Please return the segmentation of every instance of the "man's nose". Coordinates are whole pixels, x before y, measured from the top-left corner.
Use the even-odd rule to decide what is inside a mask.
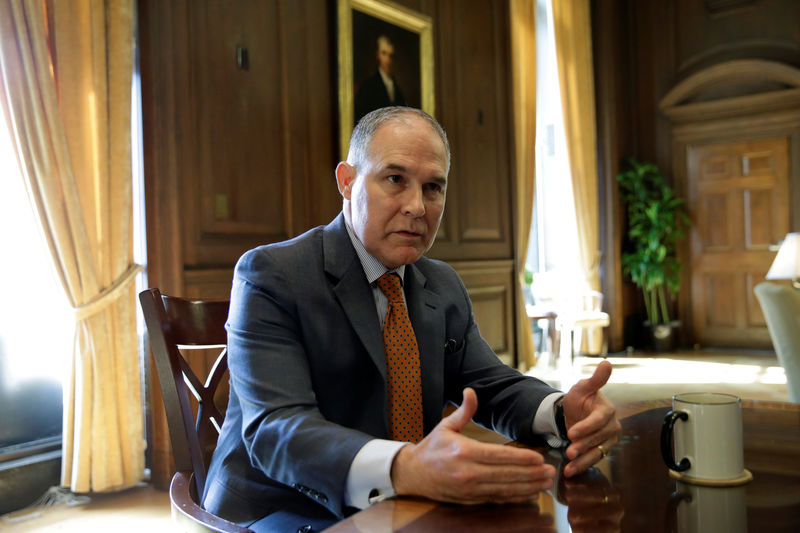
[[[416,218],[424,216],[425,212],[425,208],[424,195],[421,187],[411,187],[406,192],[404,199],[403,214],[409,216],[416,217]]]

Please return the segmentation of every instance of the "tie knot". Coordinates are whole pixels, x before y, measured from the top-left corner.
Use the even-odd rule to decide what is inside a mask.
[[[390,303],[394,303],[400,301],[402,302],[402,285],[399,276],[393,272],[387,272],[380,277],[376,282],[378,286],[386,296]]]

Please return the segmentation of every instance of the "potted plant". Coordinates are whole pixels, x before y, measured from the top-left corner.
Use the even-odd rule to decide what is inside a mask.
[[[668,351],[674,348],[678,321],[672,319],[670,312],[670,299],[675,297],[680,286],[680,262],[676,255],[677,241],[684,237],[684,230],[690,221],[684,210],[684,200],[676,196],[673,189],[668,185],[656,165],[640,162],[633,158],[626,158],[617,179],[620,187],[620,194],[627,207],[628,228],[627,235],[627,248],[622,255],[623,274],[631,279],[643,292],[647,320],[646,324],[651,330],[655,350]]]

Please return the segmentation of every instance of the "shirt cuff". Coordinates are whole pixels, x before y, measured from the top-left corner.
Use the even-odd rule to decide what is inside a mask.
[[[557,400],[564,396],[564,392],[556,392],[545,397],[540,404],[533,421],[533,432],[545,437],[548,445],[554,448],[561,448],[569,442],[561,439],[556,425],[554,411],[554,405]]]
[[[392,497],[396,494],[391,481],[391,468],[394,458],[401,448],[409,443],[380,439],[373,439],[365,444],[358,452],[351,463],[346,482],[345,505],[360,509],[364,509],[374,503]]]

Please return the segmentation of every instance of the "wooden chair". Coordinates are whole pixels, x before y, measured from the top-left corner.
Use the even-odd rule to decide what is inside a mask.
[[[226,332],[224,327],[230,302],[193,300],[163,295],[156,288],[142,291],[139,295],[164,402],[176,469],[169,490],[173,520],[185,531],[247,533],[251,530],[229,522],[204,510],[199,503],[206,481],[208,450],[215,446],[224,416],[214,403],[214,395],[227,370]],[[178,348],[222,348],[204,384],[198,377]],[[192,391],[198,403],[197,417],[195,421],[187,392]]]

